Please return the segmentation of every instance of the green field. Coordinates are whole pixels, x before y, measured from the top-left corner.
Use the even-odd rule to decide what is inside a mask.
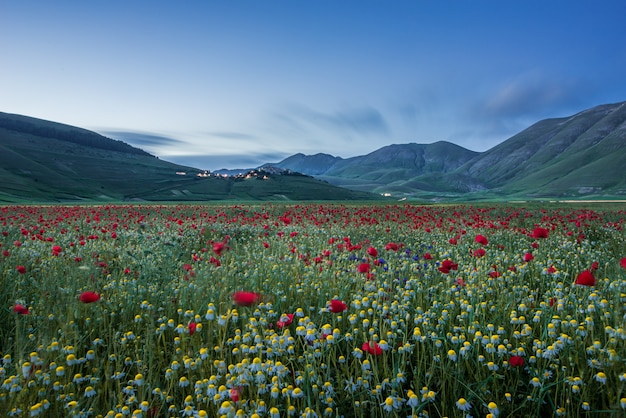
[[[620,203],[541,204],[405,205],[276,202],[259,204],[47,206],[0,206],[0,416],[223,417],[414,417],[520,416],[621,417],[626,411],[626,232],[626,208]]]

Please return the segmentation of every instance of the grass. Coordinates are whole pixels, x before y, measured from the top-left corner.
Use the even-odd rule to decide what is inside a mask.
[[[6,206],[0,208],[0,359],[0,416],[262,416],[360,416],[364,417],[447,416],[622,416],[626,407],[625,318],[626,270],[618,264],[626,254],[623,205],[582,206],[489,204],[432,206],[357,204],[274,204],[44,206]],[[238,291],[259,293],[259,300],[247,306],[238,305],[232,295]],[[574,285],[578,274],[590,269],[597,280],[593,287]],[[529,233],[538,225],[549,229],[548,238],[530,238]],[[95,292],[100,299],[89,304],[79,301],[82,292]],[[346,303],[346,311],[331,312],[331,299]],[[439,271],[446,259],[458,264],[457,270]],[[475,241],[479,234],[487,237],[487,244]],[[486,251],[482,257],[472,255],[479,247]],[[533,253],[534,260],[523,261],[526,253]],[[29,313],[14,312],[19,304]]]

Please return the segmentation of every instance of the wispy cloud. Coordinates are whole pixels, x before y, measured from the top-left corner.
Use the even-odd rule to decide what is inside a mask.
[[[258,153],[226,154],[218,155],[186,155],[164,156],[165,160],[179,164],[201,169],[205,169],[213,171],[226,168],[233,169],[248,169],[255,168],[267,163],[277,163],[291,154],[276,152],[264,153],[260,152]]]
[[[389,134],[389,126],[383,114],[376,108],[369,106],[352,107],[326,112],[321,112],[299,104],[291,104],[285,109],[274,114],[274,118],[290,128],[310,133],[321,130],[332,133],[335,137],[339,136],[345,139],[350,139],[356,136],[377,136]]]
[[[172,137],[143,132],[114,130],[105,130],[100,131],[102,134],[111,138],[123,141],[135,146],[142,147],[156,148],[160,147],[177,145],[185,143],[183,141]]]

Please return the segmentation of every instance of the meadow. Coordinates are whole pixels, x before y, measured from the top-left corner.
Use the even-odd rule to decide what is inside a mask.
[[[626,416],[626,211],[623,206],[601,207],[498,205],[444,205],[270,204],[242,205],[0,206],[0,416],[23,417],[408,417]]]

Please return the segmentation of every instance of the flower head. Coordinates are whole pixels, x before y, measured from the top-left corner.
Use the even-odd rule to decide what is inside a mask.
[[[594,286],[596,282],[596,280],[593,274],[590,270],[585,270],[578,274],[578,275],[575,282],[576,285],[589,286]]]
[[[548,238],[549,232],[549,230],[545,228],[539,227],[535,227],[537,228],[534,228],[530,235],[533,238]]]
[[[343,301],[336,299],[332,299],[329,304],[329,308],[330,312],[335,313],[339,313],[347,310],[347,305]]]
[[[522,367],[524,364],[524,358],[520,356],[516,356],[514,355],[509,358],[508,362],[511,367]]]
[[[259,293],[246,291],[236,291],[232,296],[234,303],[240,306],[250,306],[255,304],[259,302],[261,296]]]
[[[18,314],[24,315],[30,313],[28,309],[28,308],[21,304],[15,304],[12,310]]]
[[[100,295],[98,293],[91,291],[85,291],[79,296],[79,300],[84,303],[92,303],[97,301],[100,299]]]
[[[477,236],[476,234],[475,241],[478,243],[482,245],[488,245],[488,239],[484,236],[480,234],[478,234]]]
[[[372,355],[381,355],[383,351],[381,346],[377,343],[373,341],[363,342],[361,349],[364,352],[370,353]]]

